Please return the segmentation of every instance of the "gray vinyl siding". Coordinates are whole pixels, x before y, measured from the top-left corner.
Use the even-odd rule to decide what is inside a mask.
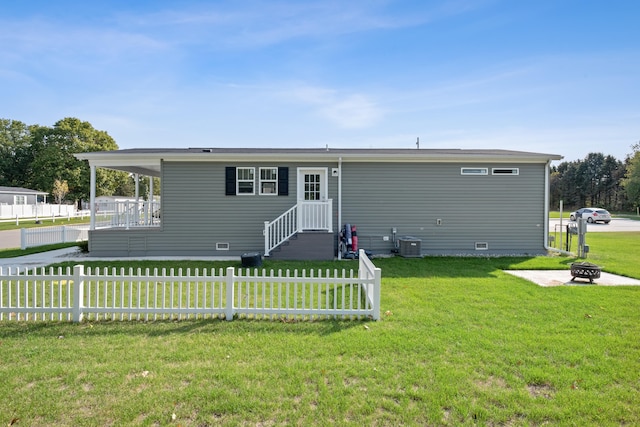
[[[0,193],[0,204],[13,205],[15,204],[15,196],[22,196],[26,197],[26,201],[25,205],[33,205],[37,203],[37,195],[31,194],[18,193],[10,194],[4,194]]]
[[[356,224],[360,248],[387,255],[394,249],[392,227],[397,229],[396,237],[411,236],[422,240],[422,254],[544,254],[544,233],[545,164],[466,163],[386,163],[344,162],[342,166],[342,225],[338,221],[338,177],[332,176],[331,169],[339,167],[337,163],[264,163],[248,161],[244,162],[163,162],[161,179],[162,225],[157,229],[117,230],[96,230],[90,233],[90,252],[95,256],[171,255],[176,256],[238,256],[247,252],[264,252],[263,221],[271,221],[297,203],[297,167],[327,167],[328,197],[333,200],[335,243],[343,223]],[[250,167],[283,167],[289,167],[289,196],[246,195],[225,196],[225,170],[227,166]],[[489,176],[461,176],[460,167],[488,167]],[[519,175],[491,175],[491,167],[518,167]],[[475,251],[475,242],[487,242],[489,251]],[[229,251],[217,251],[215,243],[229,243]]]
[[[192,162],[164,162],[162,166],[161,200],[162,204],[162,227],[158,230],[95,230],[90,250],[94,256],[134,255],[162,255],[237,256],[247,252],[264,252],[264,222],[273,220],[297,203],[297,164],[283,163],[236,162],[226,163]],[[225,170],[227,166],[256,168],[256,195],[225,196]],[[258,194],[258,167],[289,167],[289,190],[287,196]],[[337,180],[330,177],[331,169],[335,164],[305,164],[304,167],[328,167],[328,198],[336,198]],[[228,243],[229,250],[216,251],[216,243]]]
[[[545,164],[494,164],[468,165],[456,163],[420,164],[361,164],[343,165],[343,221],[356,225],[360,248],[386,253],[393,249],[392,228],[396,228],[398,237],[409,236],[421,239],[422,254],[544,253],[544,224]],[[489,167],[489,176],[461,176],[461,166]],[[519,167],[519,175],[491,175],[491,167]],[[489,251],[475,251],[475,242],[487,242]],[[439,218],[442,225],[436,225]],[[386,235],[390,241],[383,241]]]

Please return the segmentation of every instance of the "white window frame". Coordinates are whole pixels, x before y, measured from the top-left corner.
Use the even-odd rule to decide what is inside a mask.
[[[241,196],[250,195],[255,195],[255,167],[236,167],[236,194]],[[240,192],[241,183],[248,183],[251,182],[251,186],[252,192]],[[240,177],[240,171],[250,171],[252,178],[250,179]]]
[[[25,195],[14,195],[14,205],[27,205],[27,196]]]
[[[469,175],[473,176],[484,175],[488,175],[488,168],[486,167],[461,167],[461,175]]]
[[[279,195],[278,194],[278,167],[259,167],[259,195],[275,196]],[[263,171],[274,171],[274,177],[267,179],[263,179]],[[273,184],[273,192],[267,192],[263,191],[263,184],[269,184],[269,183]]]
[[[511,176],[515,175],[519,175],[519,168],[510,167],[506,167],[502,168],[503,167],[500,167],[496,168],[492,168],[492,175],[496,175],[498,176],[503,175],[507,176],[511,175]],[[503,172],[495,172],[497,171],[505,171]]]

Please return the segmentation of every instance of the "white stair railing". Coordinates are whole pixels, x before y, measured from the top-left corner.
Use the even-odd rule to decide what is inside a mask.
[[[291,237],[298,232],[297,213],[297,205],[291,208],[274,220],[272,221],[265,221],[264,238],[265,236],[265,250],[264,255],[269,257],[270,251]]]
[[[268,256],[272,250],[290,238],[297,233],[304,230],[325,230],[328,232],[333,232],[332,221],[332,199],[324,202],[300,202],[285,212],[273,221],[264,221],[264,256]]]

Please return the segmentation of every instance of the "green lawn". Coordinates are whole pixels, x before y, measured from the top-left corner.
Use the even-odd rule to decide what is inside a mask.
[[[75,246],[79,246],[82,244],[75,242],[68,243],[64,243],[32,247],[27,248],[24,250],[18,248],[16,249],[0,249],[0,258],[12,258],[50,251],[52,250]]]
[[[50,217],[40,218],[38,224],[34,219],[26,220],[20,220],[17,226],[15,220],[9,222],[7,221],[0,222],[0,231],[12,230],[24,228],[46,227],[55,226],[68,225],[89,224],[89,217],[81,218],[73,218],[69,219],[66,217],[58,217],[54,219]]]
[[[32,323],[0,323],[0,423],[22,425],[91,426],[99,425],[198,426],[229,425],[487,425],[519,426],[524,425],[640,425],[640,287],[612,287],[584,286],[543,288],[507,274],[501,269],[568,268],[573,259],[556,256],[531,258],[471,258],[375,259],[383,274],[381,322],[316,321],[310,322],[189,320],[156,322]],[[590,261],[605,265],[605,269],[639,278],[640,233],[591,233],[586,237],[591,246]],[[327,263],[265,262],[265,268],[357,268],[354,261]],[[145,263],[144,267],[224,267],[230,263]]]

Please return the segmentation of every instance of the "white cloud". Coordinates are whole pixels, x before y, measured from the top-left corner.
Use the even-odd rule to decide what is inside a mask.
[[[384,112],[379,106],[370,96],[358,93],[344,93],[340,91],[326,88],[302,85],[296,87],[290,91],[286,91],[293,99],[303,103],[311,107],[314,114],[341,128],[348,129],[359,129],[371,127],[384,117]]]

